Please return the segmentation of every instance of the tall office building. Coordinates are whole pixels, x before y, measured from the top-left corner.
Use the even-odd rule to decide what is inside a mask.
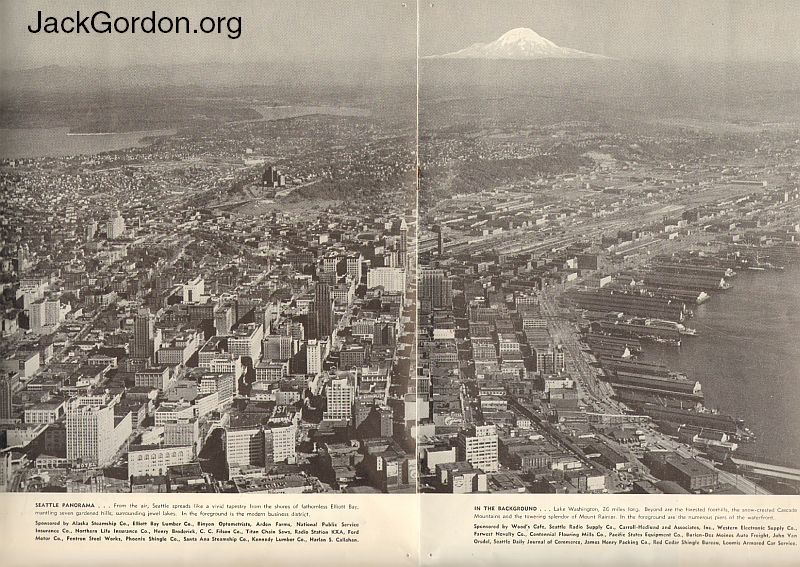
[[[144,308],[139,310],[135,318],[134,325],[134,332],[130,352],[131,358],[152,358],[154,354],[155,325],[154,318],[149,309]]]
[[[98,227],[98,223],[95,221],[88,221],[84,229],[84,235],[87,242],[93,240],[97,232]]]
[[[244,324],[240,324],[228,339],[228,351],[233,355],[237,357],[250,357],[254,365],[260,360],[264,338],[263,327],[261,323],[248,323]]]
[[[291,336],[281,335],[269,335],[264,338],[263,345],[263,355],[265,359],[272,360],[287,360],[291,358],[293,354],[292,347],[293,340]]]
[[[28,328],[35,332],[41,331],[45,324],[46,315],[45,314],[45,301],[42,299],[32,302],[27,310],[28,318]]]
[[[12,418],[12,407],[13,393],[11,383],[7,378],[0,378],[0,420],[7,420]]]
[[[362,266],[363,258],[360,253],[346,258],[346,266],[347,274],[352,277],[355,281],[360,283],[362,278]]]
[[[345,420],[349,422],[352,420],[353,412],[353,405],[355,398],[357,388],[356,375],[351,373],[346,373],[346,375],[332,380],[327,386],[326,391],[327,406],[323,414],[323,419],[328,420]]]
[[[367,285],[368,289],[373,289],[379,287],[383,287],[385,292],[401,293],[405,292],[405,269],[397,267],[379,267],[369,269],[367,276]]]
[[[315,310],[316,338],[320,339],[331,336],[333,329],[333,304],[329,285],[321,282],[316,284],[315,295]]]
[[[114,216],[107,221],[106,226],[106,233],[107,239],[112,240],[119,238],[125,231],[126,227],[124,219],[118,210]]]
[[[102,405],[94,403],[83,403],[79,400],[73,400],[68,407],[66,415],[66,447],[67,459],[73,463],[78,462],[99,465],[108,464],[132,432],[131,413],[115,424],[114,401],[101,401]]]
[[[226,336],[231,334],[232,328],[235,324],[236,320],[235,315],[235,310],[233,305],[229,303],[225,303],[215,307],[214,312],[214,322],[215,334],[218,336]]]
[[[486,473],[499,471],[498,438],[495,425],[471,425],[468,429],[460,432],[457,438],[457,460],[462,461],[468,461],[473,467],[481,469]]]
[[[226,440],[226,459],[229,466],[263,466],[264,462],[264,453],[265,449],[263,429],[259,426],[249,426],[238,427],[234,426],[226,429],[225,442]]]
[[[373,346],[385,346],[394,347],[396,344],[396,326],[393,321],[379,320],[374,323],[373,342]]]
[[[263,186],[270,187],[284,187],[286,182],[285,175],[283,175],[276,169],[272,166],[267,166],[262,174],[262,178],[261,182]]]
[[[270,465],[276,463],[285,462],[293,465],[296,461],[296,427],[293,423],[289,425],[272,425],[264,429],[264,445],[265,465]]]
[[[306,350],[306,373],[312,375],[316,375],[322,372],[322,346],[319,340],[314,339],[307,341]]]
[[[400,234],[398,252],[398,266],[403,268],[407,267],[408,263],[408,252],[407,248],[408,228],[405,220],[402,220],[400,227]]]
[[[452,281],[450,277],[445,274],[444,270],[436,269],[421,269],[420,274],[419,283],[420,287],[419,292],[420,300],[430,300],[432,308],[448,308],[452,307]]]
[[[61,305],[59,299],[45,300],[44,304],[45,314],[45,320],[44,322],[45,326],[57,326],[62,321],[61,312]]]

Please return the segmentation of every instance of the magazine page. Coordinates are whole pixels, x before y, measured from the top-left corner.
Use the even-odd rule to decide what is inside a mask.
[[[2,380],[0,386],[2,565],[261,565],[310,564],[329,565],[417,565],[418,524],[412,371],[415,322],[414,278],[416,197],[416,7],[406,2],[328,1],[85,1],[2,3],[2,108],[0,130],[2,202]]]
[[[800,244],[800,194],[798,190],[798,42],[793,31],[800,20],[800,5],[783,2],[498,2],[438,0],[419,4],[419,388],[429,399],[419,421],[422,561],[428,565],[693,565],[713,561],[730,565],[797,564],[800,451],[797,405],[800,395]]]
[[[210,564],[429,565],[693,565],[715,559],[734,564],[795,564],[800,526],[800,436],[795,411],[800,395],[798,116],[800,6],[785,2],[557,2],[518,0],[188,2],[68,0],[57,4],[2,0],[0,141],[2,310],[0,397],[0,561],[4,565]]]

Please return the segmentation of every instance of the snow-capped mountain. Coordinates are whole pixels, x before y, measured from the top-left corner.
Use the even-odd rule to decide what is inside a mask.
[[[488,43],[476,43],[469,47],[455,52],[438,55],[428,56],[427,58],[475,59],[504,59],[517,60],[555,58],[584,59],[606,59],[605,56],[559,46],[528,28],[516,28],[507,32],[495,41]]]

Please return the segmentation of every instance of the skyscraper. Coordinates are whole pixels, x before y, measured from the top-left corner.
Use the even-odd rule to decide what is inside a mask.
[[[316,286],[315,293],[315,308],[316,338],[320,339],[331,336],[333,329],[333,305],[331,297],[330,288],[328,284],[319,282]]]
[[[322,351],[320,341],[313,339],[308,341],[306,348],[306,373],[312,375],[318,375],[322,370]]]
[[[131,433],[131,414],[115,425],[114,406],[114,401],[109,401],[100,405],[86,405],[77,400],[73,400],[69,405],[66,415],[66,425],[67,459],[71,462],[79,461],[99,465],[108,463]]]
[[[457,457],[459,461],[468,461],[473,467],[479,468],[485,472],[497,472],[499,468],[498,447],[498,437],[495,425],[471,425],[468,429],[460,432],[457,438]]]
[[[408,228],[405,220],[402,220],[400,227],[400,235],[398,251],[398,266],[404,268],[408,265],[407,250],[407,244]]]
[[[347,372],[345,376],[332,380],[328,385],[326,391],[327,407],[323,414],[323,419],[328,420],[345,420],[349,422],[352,420],[356,389],[357,389],[356,376]]]
[[[119,238],[125,231],[126,227],[124,219],[118,210],[113,218],[109,219],[106,224],[106,233],[107,239],[111,240]]]
[[[275,463],[284,462],[291,464],[296,463],[296,426],[293,424],[284,425],[274,424],[264,429],[265,461],[265,465],[269,466]]]
[[[152,358],[154,354],[154,345],[155,327],[154,318],[149,309],[144,308],[139,310],[134,323],[134,333],[130,351],[131,357],[136,358]]]
[[[214,310],[214,326],[216,335],[221,336],[226,336],[232,334],[232,329],[236,321],[234,307],[232,304],[227,303],[216,306]]]
[[[420,291],[419,289],[420,300],[430,300],[432,308],[448,308],[452,307],[452,280],[447,276],[443,270],[437,269],[423,269],[420,273]]]
[[[4,420],[12,418],[12,399],[13,395],[10,381],[6,377],[0,378],[0,419]]]
[[[355,281],[360,283],[362,278],[362,264],[363,258],[360,253],[353,256],[347,257],[346,262],[346,266],[347,272]]]

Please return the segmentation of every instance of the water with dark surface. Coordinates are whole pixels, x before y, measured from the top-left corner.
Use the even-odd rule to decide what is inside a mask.
[[[688,326],[697,328],[698,337],[685,337],[680,348],[646,344],[645,360],[662,363],[701,382],[707,406],[744,419],[757,436],[756,443],[741,447],[742,454],[782,464],[800,467],[800,265],[788,266],[784,272],[757,272],[744,269],[731,281],[733,289],[714,294],[711,300],[695,308],[695,317],[689,320]]]
[[[134,132],[88,134],[72,134],[66,126],[54,128],[20,128],[0,129],[0,159],[55,157],[78,155],[87,155],[147,145],[149,137],[174,135],[177,131],[173,129]],[[360,117],[371,116],[370,110],[358,108],[327,106],[273,106],[259,105],[254,108],[262,115],[261,119],[240,121],[243,123],[286,119],[318,114],[337,116]]]
[[[55,157],[79,155],[87,155],[147,145],[146,137],[174,135],[176,130],[160,130],[133,132],[86,134],[71,134],[68,127],[56,127],[54,128],[22,128],[0,129],[0,159]]]

